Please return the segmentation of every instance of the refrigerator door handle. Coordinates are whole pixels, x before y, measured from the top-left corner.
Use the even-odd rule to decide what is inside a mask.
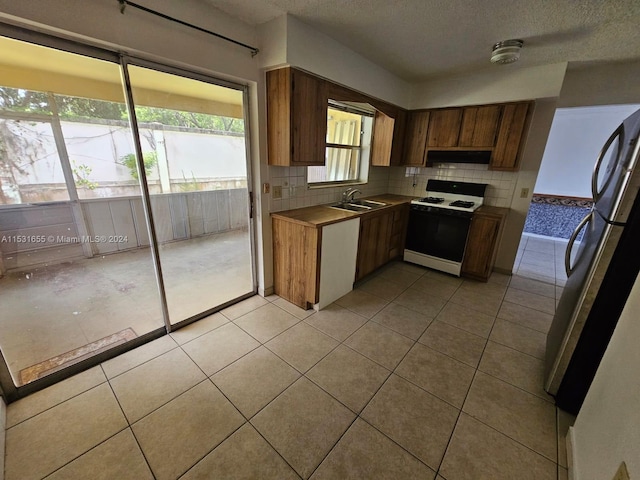
[[[611,178],[611,175],[607,178],[602,187],[601,191],[598,191],[598,177],[606,154],[613,143],[617,138],[622,136],[623,127],[622,125],[616,129],[604,144],[599,154],[593,170],[591,186],[593,201],[596,202],[600,199],[601,195]],[[616,152],[618,156],[620,152]]]
[[[570,238],[565,252],[565,269],[567,277],[571,276],[573,269],[570,264],[573,247],[579,233],[584,226],[592,219],[593,215],[593,210],[592,210],[583,218],[575,229]]]

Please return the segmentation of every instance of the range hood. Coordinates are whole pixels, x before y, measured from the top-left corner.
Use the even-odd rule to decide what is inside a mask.
[[[447,151],[429,150],[427,153],[427,164],[438,163],[456,163],[479,164],[489,164],[492,152],[488,150],[486,151]]]

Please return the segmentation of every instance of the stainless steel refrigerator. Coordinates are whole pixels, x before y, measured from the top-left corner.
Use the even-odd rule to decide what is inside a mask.
[[[545,370],[545,390],[555,396],[557,406],[577,415],[603,356],[633,284],[640,270],[640,179],[640,109],[625,120],[612,134],[604,145],[596,162],[592,176],[593,209],[581,222],[570,238],[565,256],[565,266],[568,278],[547,337]]]

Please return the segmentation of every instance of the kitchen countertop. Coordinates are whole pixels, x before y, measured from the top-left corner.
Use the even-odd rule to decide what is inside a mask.
[[[289,210],[271,213],[271,217],[282,219],[291,222],[314,227],[320,227],[334,223],[360,217],[371,213],[380,211],[390,207],[409,202],[416,197],[391,194],[383,194],[366,197],[362,199],[384,202],[387,206],[364,212],[355,212],[331,208],[331,204],[319,205]],[[506,216],[510,209],[505,207],[500,207],[483,205],[476,210],[477,213],[482,213],[491,215]]]
[[[398,205],[409,202],[416,197],[391,194],[383,194],[366,197],[362,199],[384,202],[386,206],[365,212],[353,212],[329,207],[331,204],[313,206],[271,213],[272,217],[309,226],[318,227],[366,215],[372,212],[377,212]]]

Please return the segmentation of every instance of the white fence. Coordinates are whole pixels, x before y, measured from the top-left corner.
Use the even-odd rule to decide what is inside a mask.
[[[59,202],[48,204],[0,207],[0,276],[5,270],[22,269],[42,265],[49,265],[77,259],[149,246],[149,237],[140,196],[121,198],[81,200],[77,202]],[[176,241],[248,227],[248,189],[228,189],[215,191],[192,192],[152,195],[151,200],[157,236],[160,243]]]
[[[56,139],[55,130],[47,119],[38,118],[33,120],[1,119],[4,133],[17,141],[7,143],[6,155],[10,156],[14,167],[0,173],[3,192],[9,203],[31,203],[69,200],[70,196],[62,165],[66,156],[72,171],[78,196],[82,199],[140,195],[140,188],[131,168],[127,167],[123,159],[134,152],[131,131],[125,122],[103,121],[96,123],[61,121],[62,138]],[[142,124],[140,130],[143,153],[154,152],[155,162],[147,176],[151,193],[171,193],[219,189],[246,188],[246,161],[244,134],[217,132],[164,126],[159,124]]]

